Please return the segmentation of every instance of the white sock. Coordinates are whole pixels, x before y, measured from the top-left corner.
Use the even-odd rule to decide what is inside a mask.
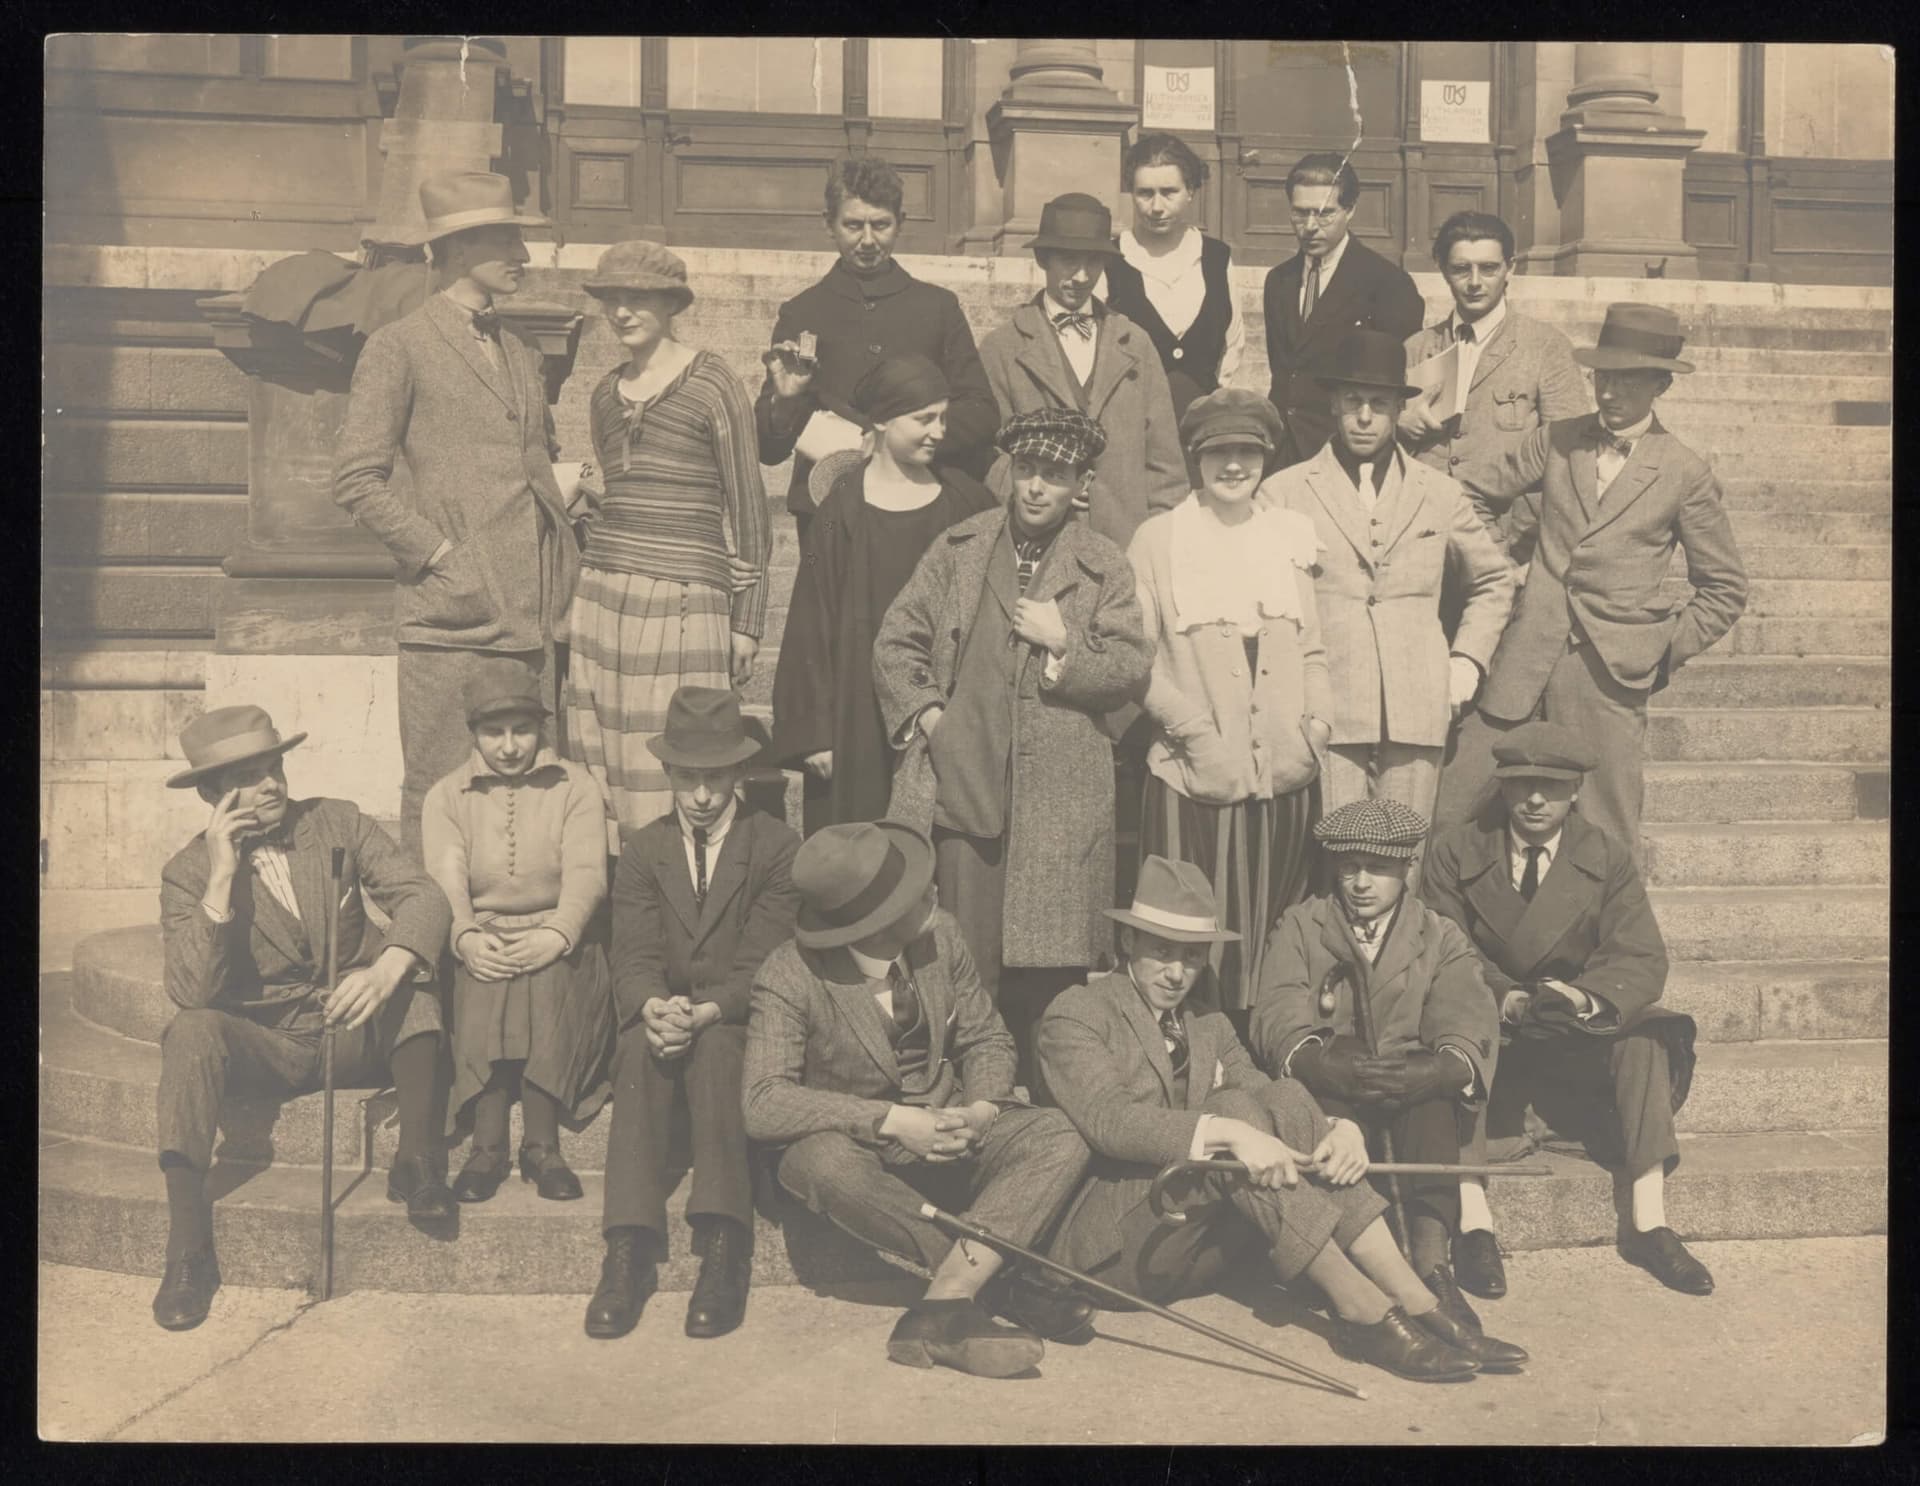
[[[1493,1231],[1494,1227],[1483,1181],[1472,1178],[1462,1178],[1459,1183],[1460,1213],[1460,1231],[1464,1232],[1476,1230]]]
[[[1643,1233],[1668,1224],[1664,1209],[1664,1167],[1657,1165],[1633,1179],[1631,1187],[1631,1212],[1634,1229]]]

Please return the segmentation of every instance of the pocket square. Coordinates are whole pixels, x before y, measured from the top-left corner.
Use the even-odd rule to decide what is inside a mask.
[[[1216,1059],[1211,1088],[1216,1091],[1224,1085],[1224,1067],[1222,1062]]]

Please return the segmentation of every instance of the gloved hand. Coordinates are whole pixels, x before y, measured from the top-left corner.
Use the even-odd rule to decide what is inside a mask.
[[[1326,1043],[1307,1044],[1294,1054],[1291,1065],[1293,1076],[1301,1080],[1314,1094],[1349,1103],[1364,1097],[1355,1065],[1367,1058],[1365,1046],[1357,1037],[1341,1035]]]
[[[1535,984],[1529,987],[1530,995],[1525,1009],[1515,1030],[1517,1036],[1534,1039],[1557,1038],[1579,1032],[1580,1025],[1576,1007],[1568,997],[1546,984]]]
[[[1398,1056],[1359,1059],[1355,1068],[1363,1100],[1380,1104],[1403,1105],[1419,1103],[1445,1091],[1450,1081],[1458,1088],[1464,1070],[1456,1058],[1441,1060],[1436,1052],[1424,1049]]]

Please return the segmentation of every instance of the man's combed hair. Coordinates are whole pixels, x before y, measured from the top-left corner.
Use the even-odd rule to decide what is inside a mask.
[[[1209,179],[1208,167],[1188,145],[1176,136],[1161,132],[1142,133],[1127,151],[1123,163],[1123,190],[1130,193],[1134,188],[1135,176],[1140,169],[1171,165],[1179,169],[1187,191],[1197,191]]]
[[[1459,242],[1493,240],[1501,245],[1503,261],[1511,262],[1515,255],[1515,240],[1510,226],[1498,215],[1468,210],[1455,213],[1442,222],[1434,240],[1433,255],[1435,263],[1444,269],[1452,247]]]
[[[886,161],[873,157],[837,159],[830,167],[825,189],[826,214],[831,218],[837,217],[848,198],[855,198],[892,212],[897,220],[903,219],[904,185],[898,172]]]
[[[1289,200],[1297,185],[1336,186],[1338,206],[1350,210],[1357,202],[1361,187],[1357,175],[1341,155],[1333,152],[1315,152],[1303,156],[1288,173],[1285,186]]]

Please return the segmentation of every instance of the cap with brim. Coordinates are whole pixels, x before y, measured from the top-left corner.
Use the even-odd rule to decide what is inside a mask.
[[[1563,725],[1536,719],[1508,732],[1492,750],[1495,765],[1494,778],[1540,778],[1556,780],[1578,780],[1596,766],[1596,759],[1580,735]]]
[[[1278,413],[1268,398],[1245,389],[1221,389],[1193,401],[1179,421],[1183,445],[1191,455],[1207,448],[1230,444],[1256,444],[1269,453],[1278,446],[1285,430]]]
[[[309,734],[303,731],[283,739],[264,710],[248,704],[211,710],[189,724],[180,735],[181,748],[191,766],[165,780],[168,788],[191,788],[228,766],[252,759],[282,755],[305,740]]]
[[[462,689],[462,702],[469,727],[485,720],[511,717],[546,718],[551,714],[543,699],[540,678],[526,663],[514,657],[501,655],[484,657],[467,678]]]
[[[1595,347],[1573,349],[1574,361],[1593,370],[1652,370],[1680,374],[1692,373],[1694,365],[1678,357],[1685,343],[1676,314],[1663,306],[1621,302],[1609,305]]]
[[[523,696],[503,696],[484,701],[467,712],[467,721],[470,727],[483,721],[512,717],[521,717],[544,720],[551,716],[550,710],[539,698]]]
[[[795,923],[795,940],[807,949],[844,947],[892,926],[916,906],[934,877],[934,851],[927,837],[905,823],[882,821],[824,828],[803,843],[793,863],[792,877],[803,898]],[[816,883],[863,855],[873,858],[873,867],[861,880],[848,882],[849,891],[826,902],[818,901]],[[878,831],[883,849],[875,851],[869,833]]]
[[[1357,853],[1410,860],[1420,855],[1430,826],[1427,817],[1403,802],[1385,797],[1374,797],[1340,806],[1316,824],[1312,833],[1328,854]]]

